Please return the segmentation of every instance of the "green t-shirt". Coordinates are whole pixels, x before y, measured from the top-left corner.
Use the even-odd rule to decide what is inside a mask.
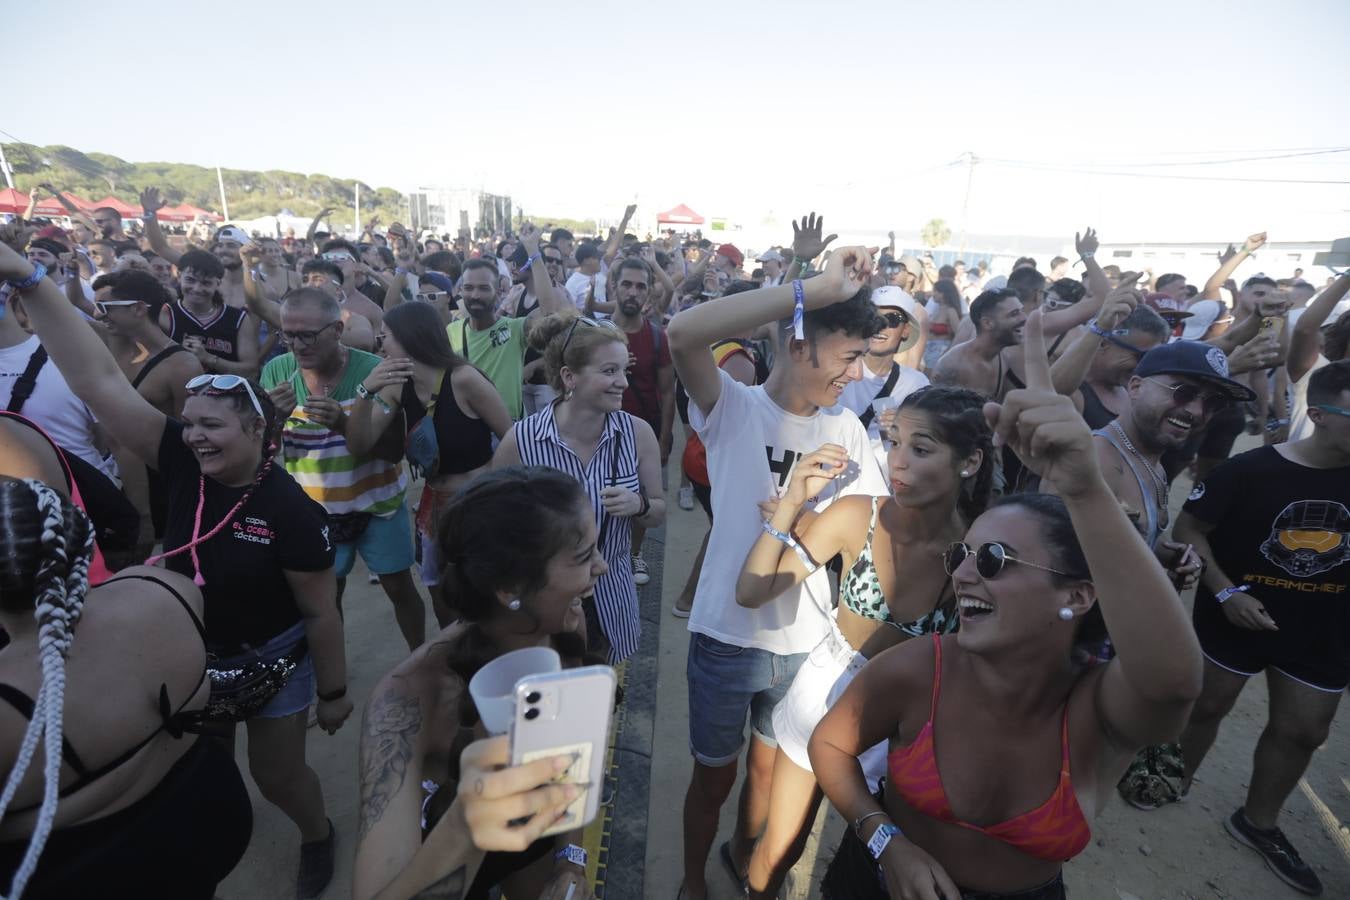
[[[501,318],[489,328],[479,331],[468,327],[468,318],[452,322],[446,327],[452,349],[481,370],[495,386],[504,401],[513,420],[521,420],[523,411],[523,370],[526,347],[525,332],[527,319],[523,318]]]
[[[336,515],[360,512],[386,517],[397,511],[403,503],[406,491],[406,478],[401,465],[372,457],[357,457],[350,452],[342,435],[307,419],[302,407],[310,396],[293,354],[287,353],[268,362],[262,371],[261,382],[266,391],[283,382],[291,382],[296,394],[296,409],[286,421],[282,435],[283,460],[286,469],[310,497],[322,504],[329,513]],[[348,363],[331,396],[348,414],[356,399],[356,388],[381,360],[377,355],[350,348]]]

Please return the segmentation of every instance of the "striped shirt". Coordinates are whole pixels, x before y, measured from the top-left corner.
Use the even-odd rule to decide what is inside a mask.
[[[626,413],[618,412],[607,414],[603,433],[591,460],[585,466],[560,437],[554,416],[555,402],[515,425],[516,441],[522,463],[553,468],[569,474],[581,483],[591,503],[600,535],[600,549],[609,569],[596,583],[594,593],[600,624],[611,645],[610,663],[618,663],[636,652],[641,628],[636,589],[631,566],[631,517],[612,517],[604,513],[599,492],[605,487],[617,486],[636,493],[640,488],[634,418]]]
[[[386,518],[401,509],[406,493],[406,476],[400,463],[392,463],[370,456],[357,457],[350,452],[343,435],[308,419],[302,406],[310,396],[293,354],[287,353],[266,364],[261,379],[264,388],[270,390],[278,384],[290,381],[296,394],[296,408],[286,421],[282,436],[283,465],[310,497],[320,503],[332,516],[362,512]],[[356,399],[355,389],[379,362],[379,356],[349,348],[349,361],[329,397],[339,401],[345,415],[349,413]]]

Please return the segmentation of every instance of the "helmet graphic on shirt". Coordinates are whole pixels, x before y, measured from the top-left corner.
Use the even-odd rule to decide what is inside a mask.
[[[1295,578],[1306,578],[1329,571],[1350,559],[1350,511],[1342,503],[1326,500],[1305,500],[1289,504],[1276,518],[1269,536],[1260,547],[1262,555]]]

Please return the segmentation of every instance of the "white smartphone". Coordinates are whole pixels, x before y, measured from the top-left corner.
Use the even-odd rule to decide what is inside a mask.
[[[604,769],[617,678],[612,667],[599,665],[572,669],[522,678],[515,686],[514,709],[510,729],[511,765],[521,765],[540,758],[568,754],[577,755],[573,765],[557,778],[558,782],[590,785],[573,802],[560,820],[543,833],[543,837],[569,831],[589,824],[597,815],[603,790]]]

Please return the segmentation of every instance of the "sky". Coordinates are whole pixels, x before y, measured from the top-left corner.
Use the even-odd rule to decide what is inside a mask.
[[[8,42],[8,69],[26,74],[31,90],[9,92],[0,109],[3,138],[109,153],[126,159],[321,173],[407,190],[423,185],[476,187],[510,196],[527,214],[613,219],[632,201],[646,214],[684,202],[703,215],[759,226],[817,210],[844,232],[914,231],[936,216],[958,231],[1068,236],[1088,223],[1110,240],[1236,240],[1265,228],[1274,240],[1324,240],[1350,233],[1350,151],[1236,163],[1231,159],[1350,148],[1344,89],[1350,84],[1350,4],[1341,0],[1205,3],[1145,0],[1124,4],[952,1],[937,3],[780,0],[775,3],[458,2],[157,4],[70,2],[5,4],[6,32],[56,38]]]

